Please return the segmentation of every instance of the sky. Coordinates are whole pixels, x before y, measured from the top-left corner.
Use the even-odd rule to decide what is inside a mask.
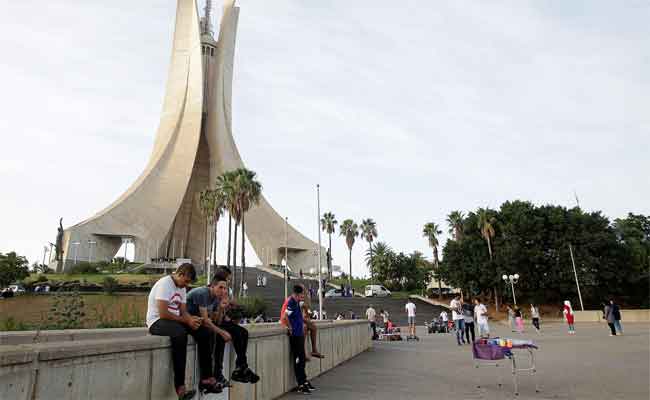
[[[600,210],[613,220],[630,212],[650,214],[650,98],[650,3],[646,1],[409,1],[359,0],[353,1],[241,0],[233,90],[233,132],[246,166],[259,174],[265,196],[279,213],[313,240],[317,237],[316,183],[321,184],[321,210],[334,212],[338,220],[372,218],[377,222],[379,237],[397,251],[431,253],[421,229],[427,221],[443,226],[442,242],[448,239],[446,216],[453,210],[472,210],[516,199],[573,207],[577,197],[586,211]],[[0,252],[16,251],[33,262],[43,258],[43,246],[55,239],[59,216],[67,227],[94,214],[117,198],[139,176],[149,157],[161,110],[171,47],[176,2],[169,0],[63,0],[56,2],[0,0],[0,145]],[[343,237],[332,237],[334,263],[348,267],[348,253]],[[368,245],[358,240],[352,253],[353,273],[366,274],[363,258]],[[215,0],[217,18],[223,1]],[[257,261],[248,250],[248,262]]]

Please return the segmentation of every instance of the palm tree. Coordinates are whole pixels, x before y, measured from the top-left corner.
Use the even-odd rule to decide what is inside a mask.
[[[373,273],[380,278],[380,282],[385,285],[391,277],[390,272],[391,263],[394,256],[393,250],[384,242],[378,242],[373,246],[372,253],[369,250],[366,254],[366,263],[372,266]]]
[[[370,218],[362,220],[360,227],[361,236],[364,240],[368,242],[369,246],[369,250],[371,261],[369,265],[370,269],[371,279],[371,284],[374,284],[374,272],[372,266],[372,244],[374,240],[378,235],[376,227],[376,222]]]
[[[495,237],[495,231],[494,226],[496,222],[496,219],[488,209],[479,208],[477,212],[478,220],[478,228],[482,237],[485,239],[488,247],[489,257],[491,262],[493,259],[493,255],[491,243],[491,239]],[[499,309],[497,289],[495,286],[493,289],[494,293],[495,306],[497,313]]]
[[[352,248],[355,242],[355,238],[359,236],[358,225],[351,219],[347,219],[343,221],[340,227],[340,236],[345,236],[346,242],[349,249],[349,275],[348,277],[350,288],[352,288]]]
[[[217,232],[217,226],[220,219],[224,212],[224,194],[218,189],[212,190],[206,189],[199,193],[198,202],[199,200],[199,210],[206,220],[205,227],[206,233],[204,243],[204,260],[206,263],[206,268],[208,283],[210,280],[210,267],[212,263],[216,264]],[[208,234],[210,237],[210,249],[208,252]]]
[[[236,169],[237,179],[236,189],[237,187],[236,200],[237,208],[240,218],[242,227],[241,232],[241,258],[242,272],[240,278],[240,293],[241,293],[245,277],[246,268],[245,257],[245,213],[249,211],[252,206],[259,204],[262,189],[262,185],[256,178],[256,173],[250,170],[243,168]]]
[[[227,265],[230,269],[231,263],[231,252],[232,230],[232,220],[235,213],[235,195],[234,191],[235,177],[234,171],[227,171],[218,177],[216,183],[216,188],[222,193],[224,200],[224,206],[227,211],[229,216],[228,229],[228,234]]]
[[[326,212],[321,219],[321,224],[322,230],[328,234],[329,241],[328,256],[327,260],[328,272],[328,277],[331,281],[332,277],[332,264],[331,249],[332,247],[331,236],[335,231],[336,226],[338,222],[332,212]]]
[[[461,211],[452,211],[447,218],[446,221],[449,225],[449,233],[453,236],[454,240],[459,241],[462,239],[463,224],[464,216]]]
[[[434,267],[438,276],[439,295],[439,299],[442,299],[441,277],[438,270],[439,266],[438,248],[439,244],[438,235],[442,234],[442,232],[437,224],[433,222],[428,222],[430,223],[426,223],[423,229],[423,235],[428,241],[433,253],[433,257]]]

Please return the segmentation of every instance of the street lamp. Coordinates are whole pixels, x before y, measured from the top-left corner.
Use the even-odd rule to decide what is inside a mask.
[[[283,258],[281,262],[282,268],[283,266],[284,282],[284,298],[286,299],[288,296],[288,291],[287,272],[287,262],[285,258]]]
[[[502,278],[506,284],[510,283],[511,288],[513,297],[513,301],[515,306],[517,305],[515,293],[514,286],[518,281],[520,277],[518,273],[513,274],[515,275],[505,275],[507,274],[502,275]]]

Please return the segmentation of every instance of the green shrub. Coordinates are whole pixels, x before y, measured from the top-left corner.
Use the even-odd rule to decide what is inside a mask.
[[[22,331],[31,330],[32,327],[20,321],[16,321],[13,317],[9,317],[0,321],[0,331]]]
[[[85,316],[84,308],[85,304],[83,298],[77,290],[71,292],[57,291],[53,297],[53,301],[48,318],[48,326],[50,326],[54,329],[77,329],[82,327]]]
[[[260,297],[252,296],[238,299],[237,302],[241,307],[243,312],[243,316],[247,318],[253,318],[257,316],[266,312],[267,306],[264,300]]]
[[[119,286],[118,280],[111,276],[107,276],[102,280],[102,285],[104,292],[111,295],[115,293],[117,290]]]
[[[96,274],[100,271],[99,270],[96,264],[91,263],[85,261],[79,262],[71,268],[69,273],[72,274]]]
[[[39,274],[36,279],[35,282],[47,282],[49,279],[43,274]]]

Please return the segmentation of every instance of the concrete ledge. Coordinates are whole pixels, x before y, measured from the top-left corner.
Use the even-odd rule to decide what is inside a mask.
[[[623,322],[650,322],[650,309],[628,310],[621,310],[621,318]],[[607,323],[602,317],[603,314],[601,310],[574,311],[575,317],[575,322],[598,322]]]
[[[82,398],[103,399],[175,399],[172,382],[171,354],[168,337],[150,336],[145,328],[127,329],[83,330],[78,331],[26,332],[11,335],[3,334],[3,343],[38,339],[39,343],[0,345],[0,399],[78,399]],[[277,324],[252,324],[247,327],[249,331],[248,357],[250,366],[262,377],[256,385],[236,385],[224,395],[210,397],[210,400],[241,399],[263,400],[276,398],[289,391],[295,386],[294,372],[285,328]],[[307,366],[308,377],[313,378],[366,350],[372,345],[367,321],[317,321],[320,348],[328,357],[323,360],[313,359]],[[188,385],[195,386],[197,372],[195,346],[190,336],[186,380]],[[234,369],[234,352],[228,349],[223,373]]]

